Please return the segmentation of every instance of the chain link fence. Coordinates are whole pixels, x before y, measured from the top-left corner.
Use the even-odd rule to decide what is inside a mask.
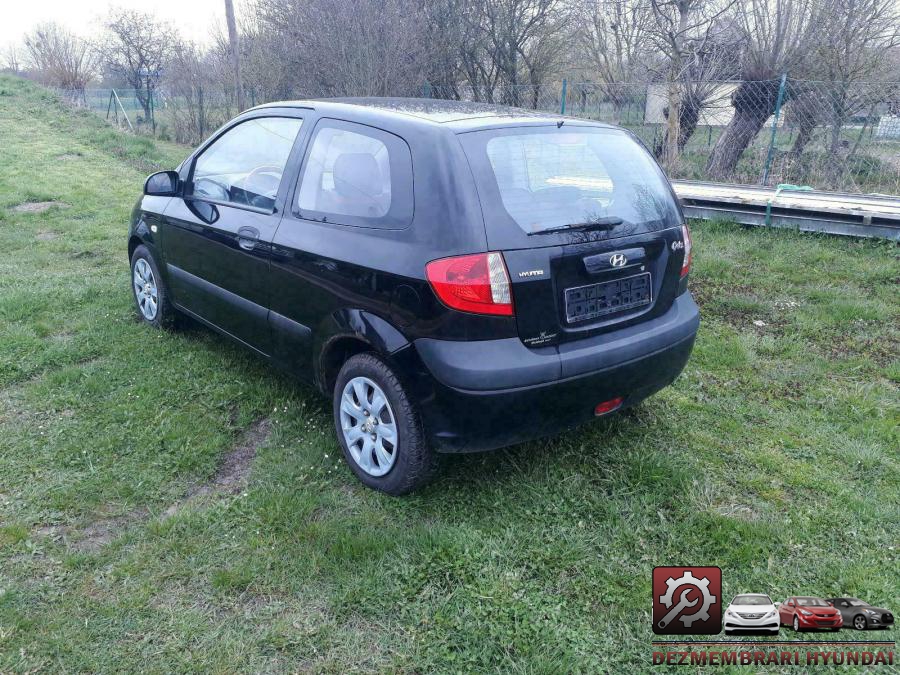
[[[161,139],[196,145],[213,131],[239,112],[233,98],[218,88],[197,86],[175,93],[160,88],[148,93],[142,90],[119,88],[96,88],[81,90],[55,90],[61,99],[72,105],[87,108],[103,116],[113,124],[136,133],[147,133]],[[258,104],[252,99],[247,103],[251,106]]]
[[[758,185],[799,184],[825,190],[900,195],[900,83],[823,82],[796,80],[786,76],[775,80],[685,82],[675,86],[664,83],[622,83],[606,84],[563,81],[549,86],[518,85],[477,90],[460,86],[422,85],[421,97],[488,102],[602,121],[624,127],[635,133],[660,160],[672,178]],[[194,145],[238,112],[232,96],[218,88],[194,86],[173,91],[158,90],[148,97],[145,92],[125,89],[89,89],[77,92],[59,92],[67,101],[90,108],[123,128]],[[314,94],[299,91],[296,98],[312,98]],[[677,120],[670,119],[670,108],[678,110]],[[254,98],[247,105],[262,103]]]
[[[862,193],[900,194],[900,83],[845,83],[796,80],[786,77],[767,81],[717,81],[687,82],[674,86],[664,83],[626,83],[604,84],[565,81],[551,86],[525,85],[478,91],[424,84],[422,93],[424,97],[483,101],[586,118],[619,125],[633,131],[663,163],[672,178],[766,185],[788,183],[808,185],[818,189]],[[677,122],[669,119],[669,109],[680,109]]]

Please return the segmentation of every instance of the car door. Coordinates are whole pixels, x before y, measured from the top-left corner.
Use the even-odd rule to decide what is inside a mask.
[[[264,110],[241,118],[220,132],[199,150],[189,163],[181,197],[172,200],[165,212],[161,238],[167,274],[175,305],[266,355],[270,352],[271,340],[268,324],[269,287],[268,280],[272,240],[277,229],[289,180],[285,177],[293,168],[291,158],[298,141],[303,119],[301,111],[289,110]]]
[[[310,135],[296,186],[273,241],[271,285],[273,289],[270,317],[274,355],[289,368],[302,375],[308,375],[314,331],[327,319],[349,307],[366,309],[387,317],[398,276],[392,271],[400,266],[394,258],[402,255],[403,230],[409,226],[414,211],[411,150],[402,138],[385,130],[345,120],[320,118]],[[347,312],[340,317],[352,323],[360,315]]]

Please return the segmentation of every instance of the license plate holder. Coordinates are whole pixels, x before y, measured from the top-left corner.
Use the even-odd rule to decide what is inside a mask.
[[[652,288],[650,271],[614,280],[565,289],[565,301],[566,319],[568,323],[576,323],[648,305],[652,302]]]

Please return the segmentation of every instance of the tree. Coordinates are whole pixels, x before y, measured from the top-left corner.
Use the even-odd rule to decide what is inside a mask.
[[[818,29],[821,13],[820,0],[745,0],[735,5],[736,25],[739,38],[740,76],[741,82],[732,95],[733,114],[731,120],[717,140],[707,164],[707,174],[714,179],[727,179],[733,173],[741,156],[773,113],[779,90],[779,76],[786,71],[799,77],[808,72],[815,52],[816,42],[820,37]]]
[[[532,96],[538,93],[548,74],[552,72],[562,52],[558,43],[564,27],[563,3],[559,0],[474,0],[468,14],[475,34],[482,38],[491,62],[490,66],[495,73],[495,83],[503,86],[502,102],[515,106],[521,105],[519,87],[523,82],[532,86]]]
[[[900,45],[900,5],[894,0],[824,0],[820,37],[816,42],[815,56],[816,68],[829,84],[828,110],[830,114],[831,130],[830,151],[836,152],[841,141],[841,129],[852,112],[878,102],[877,93],[868,87],[861,87],[855,84],[880,75],[893,49]]]
[[[24,39],[28,67],[36,72],[44,83],[61,88],[83,93],[87,84],[94,76],[96,62],[90,46],[84,41],[53,21],[36,26]]]
[[[235,92],[238,110],[240,111],[244,110],[244,103],[243,88],[241,78],[239,48],[239,41],[234,12],[233,0],[225,0],[226,19],[229,43],[229,55],[232,66]]]
[[[18,74],[20,71],[21,63],[19,49],[14,43],[9,43],[4,49],[2,55],[2,65],[4,69],[14,74]]]
[[[649,66],[656,53],[652,45],[651,30],[655,22],[650,4],[645,0],[581,0],[575,7],[576,43],[591,74],[603,85],[646,82]]]
[[[703,105],[715,91],[717,85],[712,82],[729,74],[729,49],[723,48],[725,41],[722,36],[727,35],[718,22],[735,4],[735,0],[650,0],[653,22],[650,32],[660,50],[666,57],[665,78],[667,85],[666,132],[656,151],[670,171],[674,171],[685,144],[696,128]]]
[[[365,3],[354,0],[259,0],[246,7],[255,34],[254,45],[265,50],[270,66],[280,71],[278,78],[292,94],[326,96],[359,95],[408,95],[419,93],[427,71],[429,47],[425,42],[427,15],[422,3],[411,0],[371,0]]]
[[[155,125],[152,114],[153,97],[158,87],[170,48],[178,41],[177,33],[169,24],[159,21],[150,14],[122,8],[112,8],[104,24],[104,33],[98,45],[98,51],[108,72],[124,80],[135,92],[135,96],[142,108],[144,121]]]

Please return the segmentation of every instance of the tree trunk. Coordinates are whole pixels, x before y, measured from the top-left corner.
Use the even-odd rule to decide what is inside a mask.
[[[678,150],[679,154],[683,153],[685,147],[695,131],[699,121],[701,110],[701,106],[697,100],[689,96],[682,102],[679,119],[678,128]],[[657,159],[661,159],[664,151],[668,144],[668,128],[663,136],[658,138],[654,144],[653,152]],[[666,108],[663,113],[668,118],[668,108]]]
[[[795,156],[799,157],[805,149],[812,137],[813,132],[817,126],[816,121],[811,115],[804,115],[800,122],[797,136],[792,146],[791,153]]]
[[[148,125],[151,121],[150,103],[149,92],[141,88],[135,89],[135,96],[138,100],[138,102],[142,109],[143,115],[143,122]]]
[[[711,178],[720,180],[731,177],[743,153],[757,135],[774,111],[779,85],[778,81],[748,81],[739,85],[732,96],[734,115],[727,126],[714,145],[707,167],[707,173]]]
[[[679,83],[673,81],[669,83],[667,125],[663,145],[663,166],[670,172],[676,172],[680,146],[679,136],[682,111],[682,88]]]
[[[238,34],[235,19],[233,0],[225,0],[226,20],[229,39],[229,48],[236,98],[236,102],[238,109],[238,114],[245,109],[244,102],[243,88],[240,68],[240,61],[238,39]]]

